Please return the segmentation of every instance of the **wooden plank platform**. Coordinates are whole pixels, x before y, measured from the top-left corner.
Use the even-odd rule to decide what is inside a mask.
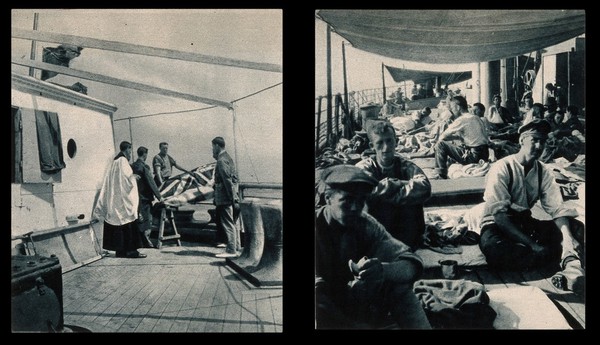
[[[222,250],[202,243],[182,241],[182,246],[167,244],[160,249],[139,249],[149,257],[142,259],[115,258],[114,253],[95,262],[63,274],[63,293],[65,325],[85,328],[93,332],[106,333],[182,333],[201,332],[232,333],[243,332],[283,332],[282,309],[283,296],[281,287],[257,288],[251,285],[225,264],[225,260],[213,257]]]

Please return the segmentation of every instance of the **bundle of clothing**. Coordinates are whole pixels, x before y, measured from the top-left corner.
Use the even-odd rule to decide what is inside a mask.
[[[491,163],[488,161],[481,160],[477,163],[465,164],[455,163],[451,164],[448,168],[448,178],[455,179],[465,177],[480,177],[485,176],[491,167]]]
[[[423,247],[428,248],[434,251],[445,254],[458,254],[462,253],[461,245],[473,245],[479,242],[480,235],[473,231],[468,230],[468,225],[462,214],[458,215],[447,213],[442,213],[428,212],[425,216],[426,227],[423,237]]]
[[[423,279],[415,282],[413,286],[413,291],[422,305],[426,313],[432,327],[436,329],[493,329],[493,324],[497,314],[494,309],[490,306],[490,299],[482,284],[462,279],[458,280],[436,279],[427,280]]]
[[[546,163],[558,158],[564,158],[571,162],[575,160],[580,155],[585,154],[585,137],[578,132],[580,131],[574,131],[576,135],[561,137],[563,138],[549,138],[546,143],[545,149],[539,160]]]

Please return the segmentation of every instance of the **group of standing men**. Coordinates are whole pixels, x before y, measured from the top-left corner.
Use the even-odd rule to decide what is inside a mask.
[[[120,151],[113,160],[106,175],[93,213],[95,217],[104,220],[103,249],[116,251],[116,257],[133,258],[144,258],[148,255],[139,252],[138,248],[156,248],[149,238],[152,228],[152,209],[154,198],[161,204],[165,201],[158,189],[171,177],[173,167],[188,173],[194,178],[193,173],[181,167],[168,153],[168,143],[162,141],[159,145],[160,153],[154,156],[152,163],[153,170],[145,162],[148,156],[148,149],[141,145],[137,150],[138,159],[130,165],[133,149],[131,143],[124,141],[120,143]],[[225,149],[225,140],[221,137],[215,137],[211,142],[213,156],[217,161],[214,173],[214,203],[216,207],[217,241],[223,243],[218,247],[226,247],[226,252],[215,255],[219,257],[237,257],[241,248],[239,232],[235,225],[239,212],[238,177],[234,162]]]

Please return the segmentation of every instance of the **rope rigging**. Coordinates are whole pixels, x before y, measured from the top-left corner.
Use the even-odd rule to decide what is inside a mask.
[[[210,109],[217,108],[217,106],[207,106],[209,107],[198,108],[185,110],[147,114],[136,116],[131,116],[126,118],[118,119],[113,120],[113,122],[128,120],[130,132],[132,131],[131,120],[134,119],[163,115],[167,115],[187,113],[191,112],[208,110]],[[247,95],[231,101],[232,104],[239,101],[253,96],[283,84],[283,82],[279,82],[279,83],[272,85]],[[250,156],[247,151],[247,145],[243,145],[245,153],[252,168],[253,173],[252,175],[256,178],[256,182],[260,184],[255,166]],[[245,141],[244,137],[240,129],[234,130],[235,134],[239,134],[243,143]],[[235,116],[235,110],[232,109],[233,118]],[[131,140],[133,141],[133,137]]]

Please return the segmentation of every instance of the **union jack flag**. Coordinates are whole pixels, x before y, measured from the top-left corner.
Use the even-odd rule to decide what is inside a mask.
[[[164,205],[174,207],[179,207],[187,203],[195,203],[207,200],[212,199],[214,192],[213,188],[214,182],[214,170],[216,166],[216,161],[199,167],[187,172],[171,177],[164,182],[159,189],[161,195],[165,200]]]

